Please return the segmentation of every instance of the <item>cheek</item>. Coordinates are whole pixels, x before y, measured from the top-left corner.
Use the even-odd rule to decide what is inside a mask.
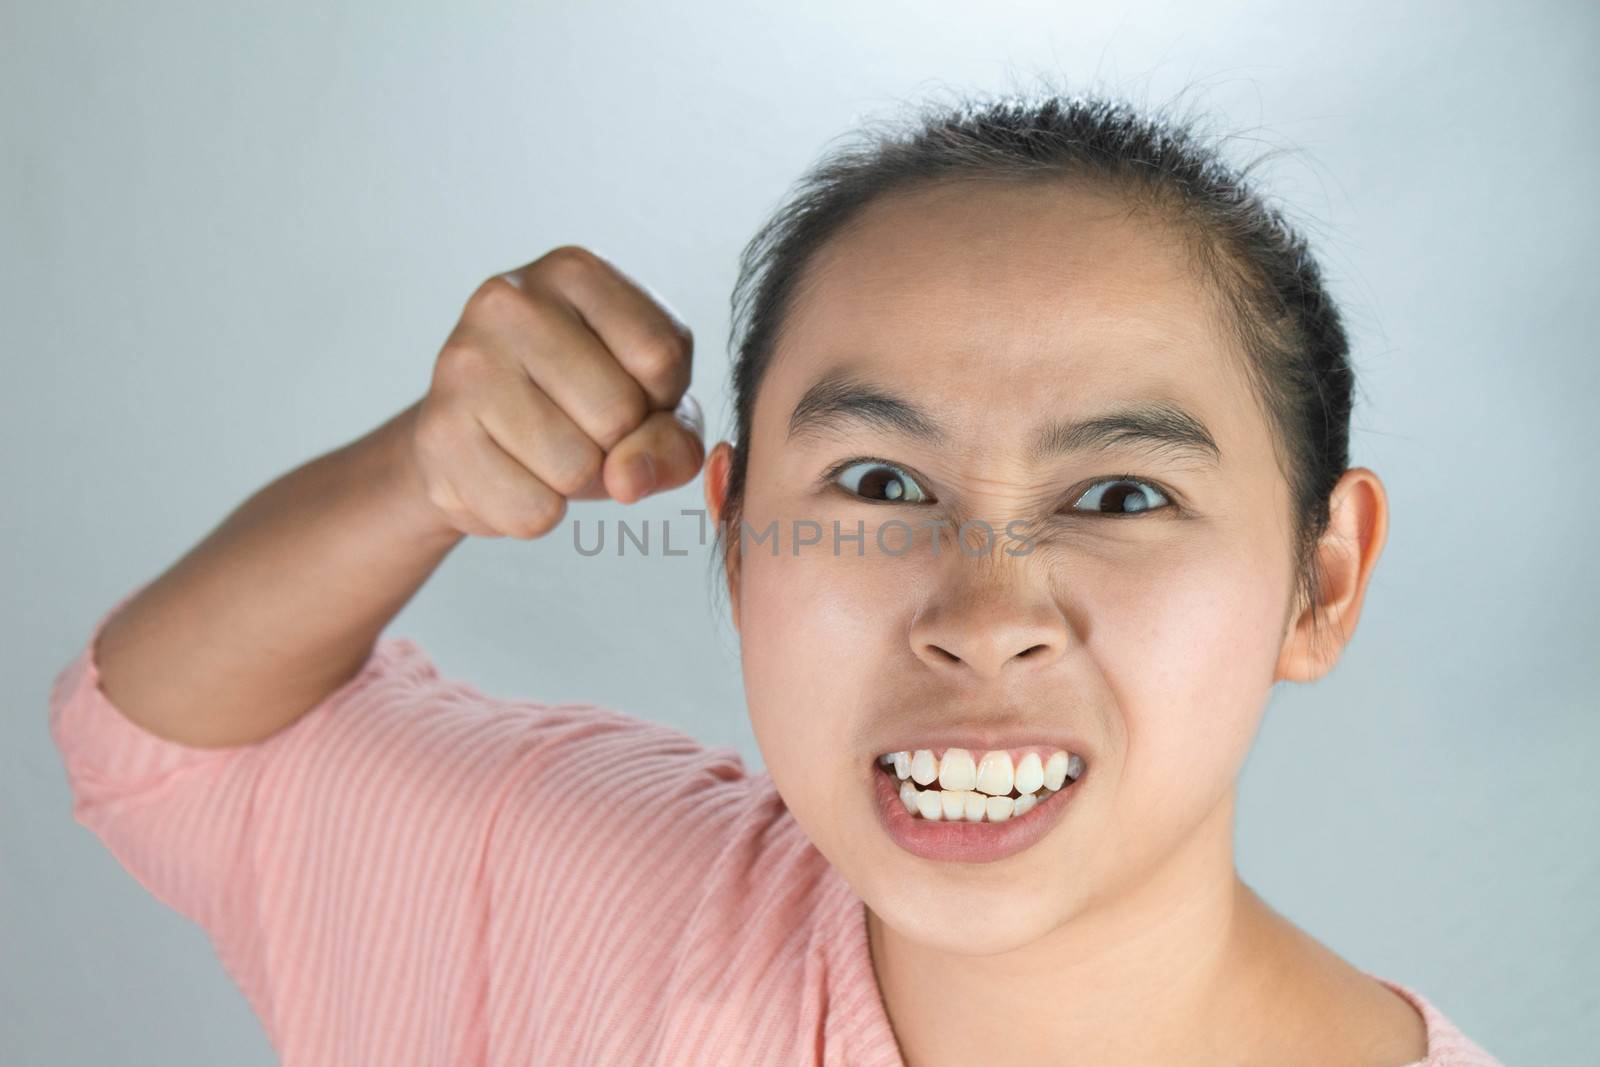
[[[863,735],[885,658],[894,652],[884,644],[894,632],[885,614],[895,610],[864,577],[873,569],[852,558],[831,558],[825,546],[807,547],[795,558],[785,543],[776,559],[766,546],[751,549],[741,561],[740,646],[747,707],[764,761],[786,803],[808,831],[837,825],[843,798],[857,798],[856,780],[871,770]]]
[[[1199,820],[1236,780],[1268,698],[1282,638],[1280,628],[1287,585],[1275,579],[1281,568],[1263,565],[1263,545],[1196,539],[1180,550],[1171,545],[1142,559],[1140,566],[1118,566],[1097,572],[1105,576],[1085,591],[1088,651],[1108,685],[1124,731],[1121,811],[1138,826],[1170,824],[1176,819]]]

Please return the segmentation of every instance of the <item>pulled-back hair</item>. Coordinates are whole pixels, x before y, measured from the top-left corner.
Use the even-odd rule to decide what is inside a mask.
[[[790,311],[817,252],[878,197],[964,180],[1108,188],[1181,239],[1197,276],[1210,284],[1225,326],[1238,341],[1241,364],[1270,428],[1276,458],[1291,493],[1295,595],[1316,614],[1321,577],[1314,549],[1328,526],[1330,494],[1346,468],[1354,379],[1344,327],[1304,237],[1246,179],[1255,165],[1236,167],[1225,161],[1218,138],[1204,134],[1198,122],[1100,95],[1050,93],[991,97],[962,96],[953,104],[922,103],[905,114],[864,122],[801,177],[784,202],[744,247],[732,300],[732,390],[736,421],[731,468],[713,559],[727,566],[727,540],[740,529],[755,399]]]

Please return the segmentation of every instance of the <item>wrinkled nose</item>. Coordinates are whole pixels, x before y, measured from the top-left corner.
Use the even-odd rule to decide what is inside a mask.
[[[1069,640],[1068,623],[1057,604],[1041,591],[1019,589],[1016,582],[994,581],[980,586],[969,584],[924,606],[909,629],[913,652],[928,665],[943,673],[969,674],[981,679],[998,679],[1002,671],[1026,668],[1042,669],[1062,658]]]

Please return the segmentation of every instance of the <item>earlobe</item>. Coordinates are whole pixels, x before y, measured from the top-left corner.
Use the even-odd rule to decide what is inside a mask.
[[[731,444],[725,440],[717,442],[707,458],[704,470],[704,493],[710,522],[713,528],[719,527],[724,513],[733,453]],[[736,532],[724,547],[724,564],[734,629],[739,630],[738,563],[738,538]]]
[[[1291,617],[1274,680],[1314,681],[1330,671],[1353,635],[1371,575],[1387,537],[1388,508],[1385,490],[1376,472],[1361,467],[1347,469],[1331,493],[1329,526],[1315,549],[1319,583],[1313,594],[1315,606],[1300,601]]]
[[[703,491],[711,524],[715,526],[720,520],[722,514],[731,462],[731,447],[726,440],[716,442],[708,454],[703,469]]]

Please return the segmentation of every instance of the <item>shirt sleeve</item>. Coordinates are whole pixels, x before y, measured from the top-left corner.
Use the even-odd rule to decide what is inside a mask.
[[[488,1027],[483,956],[506,879],[574,872],[574,864],[553,862],[584,846],[593,857],[624,846],[603,831],[588,787],[597,775],[612,779],[641,747],[676,768],[663,786],[686,802],[745,772],[732,750],[705,750],[676,731],[598,706],[495,699],[441,675],[421,647],[406,637],[381,638],[357,674],[285,729],[257,743],[225,748],[194,748],[147,732],[117,708],[100,687],[94,644],[105,624],[137,588],[101,616],[79,654],[57,674],[50,696],[50,730],[66,771],[76,821],[93,832],[126,870],[155,897],[201,926],[287,1063],[297,1041],[325,1056],[335,1033],[357,1041],[338,1062],[369,1062],[380,1045],[407,1040],[406,1062],[450,1062]],[[583,871],[579,886],[604,876],[604,866]],[[667,842],[644,840],[634,854],[667,848]],[[551,888],[524,885],[523,890],[542,897]]]

